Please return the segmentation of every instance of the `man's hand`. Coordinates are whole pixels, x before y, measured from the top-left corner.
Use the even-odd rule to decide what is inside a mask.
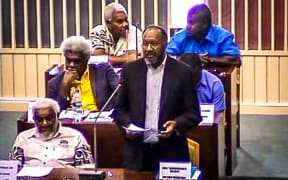
[[[176,128],[176,121],[172,120],[168,121],[162,126],[167,129],[164,131],[160,131],[159,137],[162,138],[166,138],[170,137],[175,130]]]
[[[77,71],[72,71],[66,70],[64,74],[64,75],[60,89],[60,94],[63,98],[67,98],[65,97],[69,96],[69,90],[72,83],[77,79],[79,79],[79,75],[78,75]]]
[[[210,63],[210,60],[207,51],[206,53],[200,54],[199,55],[200,59],[203,65],[204,64],[205,65]]]
[[[74,71],[66,70],[64,74],[64,76],[62,82],[64,87],[70,87],[70,86],[74,80],[75,80],[79,79],[79,75],[78,75],[77,71]]]

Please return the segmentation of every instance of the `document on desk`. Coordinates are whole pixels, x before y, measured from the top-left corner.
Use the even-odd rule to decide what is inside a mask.
[[[35,177],[42,177],[47,175],[52,171],[53,167],[28,167],[24,166],[18,173],[17,176],[24,177],[24,176]]]
[[[59,119],[74,119],[75,115],[75,112],[71,110],[65,110],[61,111],[61,112],[59,116]],[[84,111],[83,112],[82,117],[83,119],[88,116],[88,113],[89,115],[90,111],[86,110]]]
[[[99,117],[99,112],[90,112],[87,117],[86,117],[84,121],[87,122],[94,122],[96,120],[98,122],[107,122],[111,123],[113,120],[110,116],[112,112],[112,110],[110,111],[102,111]],[[99,119],[96,119],[97,118]]]
[[[6,180],[7,179],[12,180],[16,180],[17,178],[16,179],[17,171],[17,167],[18,161],[6,160],[0,160],[0,179]]]

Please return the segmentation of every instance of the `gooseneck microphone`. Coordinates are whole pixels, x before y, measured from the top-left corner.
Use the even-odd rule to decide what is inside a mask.
[[[95,164],[93,173],[91,170],[89,173],[89,171],[78,173],[80,179],[95,180],[104,180],[106,175],[104,171],[97,171],[98,167],[97,160],[97,130],[96,125],[97,121],[102,113],[105,109],[107,106],[115,96],[117,92],[122,86],[123,85],[119,83],[115,89],[107,100],[103,106],[100,110],[95,118],[94,123],[93,139],[94,147],[94,158]]]
[[[138,35],[139,23],[136,23],[135,27],[136,27],[135,37],[136,36],[135,38],[136,42],[136,61],[138,58]]]
[[[123,85],[119,83],[115,89],[107,100],[103,106],[100,110],[95,118],[94,123],[94,130],[93,134],[94,146],[94,157],[95,165],[94,169],[96,173],[98,167],[97,164],[97,141],[96,136],[97,130],[96,125],[97,121],[104,110],[114,97],[118,91],[122,86]]]

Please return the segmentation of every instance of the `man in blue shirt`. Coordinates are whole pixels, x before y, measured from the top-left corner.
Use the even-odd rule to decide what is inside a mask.
[[[223,85],[221,81],[218,77],[211,73],[203,69],[201,63],[200,59],[198,54],[192,53],[185,53],[187,54],[183,54],[180,58],[180,62],[181,62],[191,67],[195,82],[191,82],[191,83],[195,83],[196,86],[198,99],[200,104],[206,104],[204,103],[214,104],[215,108],[215,112],[222,112],[226,109],[224,94],[224,89]]]
[[[200,4],[191,8],[188,12],[186,29],[184,29],[174,35],[168,45],[166,49],[167,53],[173,56],[179,57],[185,53],[194,53],[199,54],[202,64],[207,65],[234,66],[239,67],[241,64],[240,53],[239,49],[237,45],[234,41],[234,35],[229,31],[219,26],[212,24],[211,15],[210,9],[204,4]]]

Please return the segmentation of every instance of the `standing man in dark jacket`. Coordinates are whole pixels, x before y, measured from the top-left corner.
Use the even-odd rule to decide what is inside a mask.
[[[185,133],[187,129],[197,125],[201,120],[198,101],[196,91],[193,84],[188,82],[193,82],[192,73],[189,68],[168,56],[165,52],[167,41],[167,34],[165,30],[158,26],[148,26],[143,32],[143,42],[142,46],[144,58],[138,60],[124,66],[121,76],[121,83],[122,87],[119,92],[119,100],[113,113],[115,121],[123,133],[125,141],[125,145],[124,164],[125,168],[136,170],[158,170],[159,161],[189,161],[189,157],[187,143]],[[132,126],[136,126],[150,130],[144,132],[134,131]]]

